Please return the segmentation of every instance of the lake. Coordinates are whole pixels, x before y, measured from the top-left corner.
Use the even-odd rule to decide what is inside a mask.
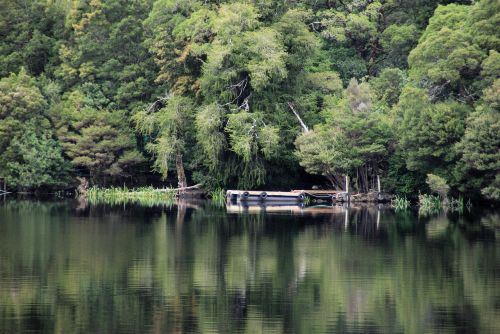
[[[476,333],[500,333],[500,234],[498,213],[474,208],[462,214],[437,214],[425,216],[412,211],[398,212],[382,207],[262,208],[218,207],[206,202],[185,202],[178,205],[153,206],[123,205],[96,205],[75,201],[0,200],[0,333]]]

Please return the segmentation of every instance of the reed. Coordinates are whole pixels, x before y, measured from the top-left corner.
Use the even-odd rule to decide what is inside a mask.
[[[391,206],[397,211],[406,211],[410,206],[410,202],[407,198],[402,196],[396,195],[391,201]]]
[[[213,203],[219,206],[223,206],[225,203],[225,190],[221,189],[222,188],[218,188],[216,189],[211,191],[210,194],[210,195],[212,202]]]
[[[100,204],[98,203],[107,204],[120,204],[135,203],[149,206],[169,204],[175,203],[176,193],[173,189],[156,189],[152,187],[145,187],[133,189],[129,189],[126,187],[118,187],[106,188],[92,187],[88,189],[87,196],[90,203]]]
[[[439,196],[435,195],[420,194],[419,197],[419,214],[424,215],[434,214],[439,212],[439,211],[443,209],[443,204],[441,199]]]
[[[312,201],[311,197],[307,196],[305,196],[303,202],[304,206],[305,204],[306,206],[311,204],[312,202]]]
[[[463,197],[458,197],[460,198],[450,198],[448,205],[448,210],[452,212],[455,212],[461,214],[463,213],[466,206],[464,201]]]

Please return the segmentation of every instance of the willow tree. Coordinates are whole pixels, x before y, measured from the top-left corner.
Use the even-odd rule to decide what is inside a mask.
[[[162,174],[163,178],[167,177],[172,165],[175,165],[179,188],[183,188],[187,186],[187,180],[185,170],[183,157],[187,150],[189,150],[192,143],[194,134],[193,127],[195,113],[193,101],[189,98],[181,96],[169,95],[152,104],[149,108],[135,115],[134,118],[138,130],[143,134],[150,138],[146,148],[155,157],[154,164],[154,168]]]

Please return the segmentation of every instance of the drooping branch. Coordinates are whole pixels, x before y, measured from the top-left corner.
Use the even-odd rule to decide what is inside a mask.
[[[307,126],[303,121],[298,113],[295,109],[293,103],[289,102],[288,101],[288,105],[289,107],[296,117],[301,125],[303,129],[304,133],[308,133],[309,132],[309,128]]]

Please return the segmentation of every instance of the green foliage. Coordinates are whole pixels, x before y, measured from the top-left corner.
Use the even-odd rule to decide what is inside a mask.
[[[332,69],[338,72],[343,81],[346,86],[352,77],[358,79],[362,78],[368,74],[367,63],[358,55],[354,49],[339,47],[328,51],[329,55],[332,60]]]
[[[213,170],[218,167],[223,153],[227,147],[227,141],[223,131],[224,130],[225,114],[223,108],[215,104],[213,104],[204,106],[197,114],[195,123],[196,129],[196,137],[202,148],[207,160],[207,165]]]
[[[408,169],[426,173],[446,175],[446,180],[452,189],[477,195],[482,188],[483,196],[489,192],[495,193],[495,179],[498,167],[489,168],[482,171],[473,166],[480,154],[471,159],[471,154],[479,154],[479,145],[487,152],[495,152],[499,146],[495,135],[488,135],[480,129],[495,127],[494,115],[499,112],[491,112],[485,99],[478,100],[479,95],[489,95],[483,89],[491,86],[498,75],[498,32],[491,29],[499,19],[494,10],[499,6],[493,1],[480,1],[470,6],[453,4],[446,6],[439,6],[422,36],[417,47],[409,55],[409,82],[404,89],[395,111],[401,116],[400,137],[400,148],[405,154]]]
[[[262,120],[262,116],[258,114],[243,111],[229,115],[226,129],[229,135],[229,140],[231,145],[231,149],[238,155],[242,157],[244,162],[248,162],[256,157],[259,152],[268,157],[272,156],[279,141],[278,130],[275,128],[265,125]]]
[[[25,189],[34,189],[44,187],[52,187],[65,186],[68,181],[68,174],[70,167],[68,162],[64,160],[59,143],[48,136],[47,132],[38,135],[34,129],[34,125],[31,123],[21,137],[14,138],[7,149],[4,153],[9,159],[6,164],[3,174],[8,185]]]
[[[499,186],[500,154],[499,150],[500,144],[500,79],[497,79],[490,88],[486,89],[483,98],[478,104],[475,111],[471,113],[467,120],[467,128],[463,137],[458,146],[462,153],[462,168],[469,172],[464,174],[463,179],[464,184],[471,183],[470,179],[476,180],[472,185],[481,189],[482,194],[488,198],[498,200],[500,193]]]
[[[376,77],[370,80],[370,84],[373,89],[374,93],[378,99],[384,101],[388,106],[392,106],[399,101],[399,97],[404,86],[407,80],[405,72],[397,68],[386,68]]]
[[[413,24],[401,24],[403,25],[394,24],[387,27],[380,36],[380,43],[387,55],[386,63],[389,63],[391,66],[403,68],[407,66],[407,56],[417,43],[419,35],[418,28]]]
[[[341,177],[339,175],[345,174],[356,165],[362,162],[355,159],[354,151],[345,137],[341,132],[331,128],[321,126],[317,126],[314,130],[303,134],[297,138],[296,142],[297,150],[297,156],[301,164],[309,173],[316,174],[325,176],[334,187],[342,187]]]
[[[4,178],[9,186],[25,189],[30,189],[48,186],[63,186],[67,181],[68,165],[63,159],[59,143],[52,139],[53,134],[51,130],[47,104],[39,89],[36,87],[34,79],[27,75],[23,68],[18,75],[14,74],[0,80],[0,152],[2,152],[2,158],[0,162],[0,177]]]
[[[438,196],[431,195],[425,194],[421,194],[418,196],[419,202],[418,201],[419,209],[419,214],[424,216],[428,215],[435,214],[442,210],[443,206],[443,202],[441,198]]]
[[[247,54],[250,59],[246,67],[249,74],[250,83],[253,89],[260,91],[266,88],[272,82],[278,82],[287,78],[287,72],[285,66],[285,58],[286,54],[281,44],[278,39],[278,33],[272,29],[262,29],[252,32],[246,34],[246,42],[248,46]]]
[[[403,91],[398,104],[395,108],[396,112],[401,117],[398,132],[400,147],[405,157],[408,169],[426,173],[441,170],[445,173],[459,158],[459,153],[453,145],[461,139],[465,131],[465,119],[469,112],[469,106],[453,101],[448,101],[436,103],[432,103],[426,92],[422,89],[411,87],[405,87]]]
[[[473,73],[478,71],[480,63],[484,57],[484,53],[476,46],[472,42],[472,36],[468,35],[461,30],[453,30],[447,26],[432,34],[430,33],[428,29],[422,38],[419,44],[411,53],[408,59],[411,68],[410,75],[413,79],[425,86],[433,90],[437,90],[444,85],[450,85],[453,89],[457,89],[462,85],[467,83],[463,81],[462,73]]]
[[[225,190],[221,189],[222,188],[218,188],[211,191],[210,195],[212,202],[218,206],[224,206],[224,205],[226,201],[226,197]]]
[[[94,183],[100,178],[108,176],[117,177],[127,175],[132,167],[143,161],[142,155],[136,148],[135,140],[132,131],[128,128],[122,111],[101,109],[97,108],[98,102],[90,96],[86,96],[77,90],[66,95],[60,103],[54,104],[51,114],[56,127],[56,132],[64,152],[70,158],[72,165],[89,173]]]
[[[152,187],[145,187],[134,189],[129,189],[126,187],[119,187],[101,188],[93,186],[94,187],[89,188],[86,197],[91,204],[103,204],[114,205],[135,204],[139,204],[142,206],[151,206],[172,205],[175,203],[176,193],[173,189],[156,189]]]
[[[499,4],[496,0],[462,1],[426,0],[344,1],[308,0],[286,1],[119,0],[31,1],[10,0],[0,2],[0,76],[1,80],[0,149],[6,158],[0,164],[0,176],[38,174],[43,181],[32,184],[61,184],[70,162],[74,176],[92,174],[94,183],[118,182],[135,173],[134,166],[151,167],[166,179],[175,164],[179,185],[201,181],[208,189],[264,186],[287,188],[304,180],[304,171],[325,176],[333,186],[343,187],[343,174],[350,174],[354,190],[365,191],[374,188],[376,177],[381,176],[385,189],[410,196],[427,189],[426,174],[443,175],[453,195],[464,192],[498,200],[497,132],[498,114],[498,81],[500,66]],[[54,183],[41,175],[55,175],[56,165],[63,166]],[[41,149],[36,157],[26,151],[30,144]],[[312,131],[302,134],[297,115]],[[147,164],[142,156],[153,158]]]
[[[446,198],[449,190],[449,185],[447,184],[445,179],[437,175],[429,174],[427,174],[427,178],[426,182],[431,190],[432,192],[437,193],[442,199]]]
[[[369,84],[365,82],[359,83],[353,78],[345,91],[343,97],[337,100],[332,110],[324,111],[325,123],[315,127],[313,131],[305,133],[298,137],[296,144],[298,149],[297,153],[300,163],[308,172],[326,176],[333,186],[342,188],[343,183],[342,178],[343,174],[355,175],[355,188],[361,191],[368,191],[372,179],[378,175],[380,163],[385,160],[388,153],[390,139],[392,134],[388,129],[388,118],[383,112],[374,110],[372,100],[372,96]]]
[[[402,197],[397,195],[391,200],[391,206],[397,211],[407,211],[410,206],[410,202],[406,197]]]
[[[388,164],[387,173],[382,180],[385,191],[404,195],[412,198],[416,197],[414,192],[418,189],[421,190],[428,188],[425,182],[425,174],[420,173],[417,171],[412,171],[407,169],[406,162],[403,156],[403,152],[397,149],[389,157],[387,163]]]
[[[51,73],[57,65],[58,47],[59,40],[65,36],[64,25],[65,8],[63,2],[38,0],[32,1],[10,0],[0,2],[0,11],[2,15],[0,22],[0,78],[13,73],[18,73],[23,66],[31,75],[39,75],[44,72]]]
[[[134,119],[140,132],[154,139],[147,144],[146,149],[155,156],[154,166],[161,174],[165,179],[172,164],[177,158],[185,153],[193,135],[193,131],[192,126],[194,118],[194,106],[190,98],[171,95],[156,103],[163,105],[158,111],[147,109],[135,115]]]

